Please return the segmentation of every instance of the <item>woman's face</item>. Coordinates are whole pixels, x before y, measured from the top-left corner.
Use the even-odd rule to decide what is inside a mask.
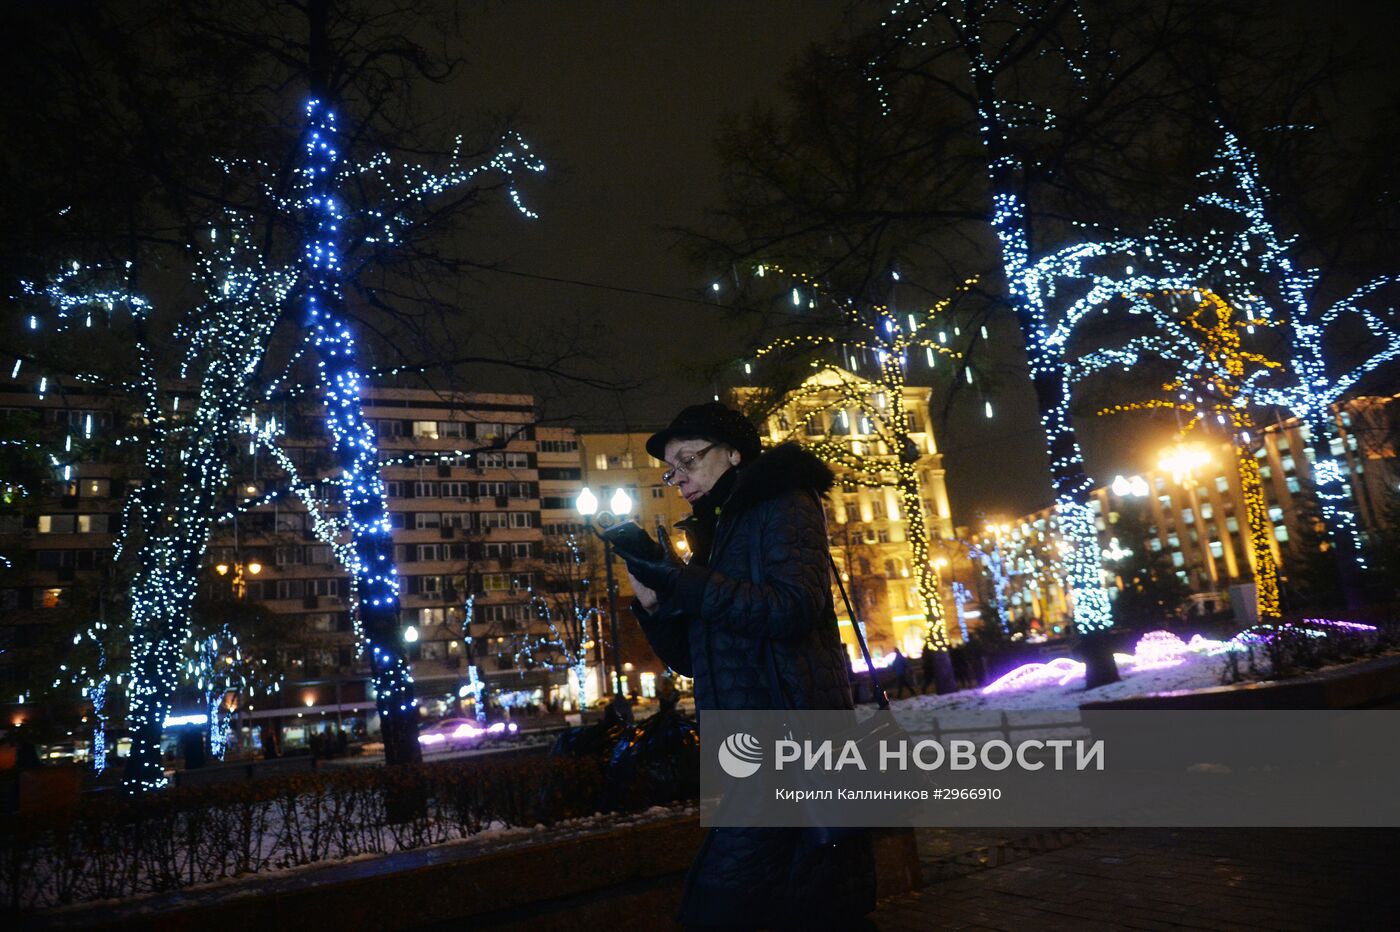
[[[741,461],[741,453],[725,445],[702,439],[676,439],[667,443],[664,460],[674,472],[669,481],[676,486],[686,501],[692,504],[711,490],[722,475]]]

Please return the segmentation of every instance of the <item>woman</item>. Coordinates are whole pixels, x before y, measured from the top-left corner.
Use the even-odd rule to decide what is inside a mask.
[[[839,637],[830,586],[827,530],[820,499],[833,485],[832,471],[818,459],[792,442],[763,453],[757,430],[740,414],[716,402],[685,408],[669,427],[648,439],[647,451],[670,466],[663,480],[677,488],[694,510],[684,524],[694,557],[686,564],[626,559],[636,599],[632,606],[656,654],[672,668],[693,679],[697,709],[852,709],[846,654]],[[861,832],[833,845],[808,844],[799,829],[711,828],[688,874],[679,919],[690,928],[859,928],[874,904],[875,875],[869,836]]]

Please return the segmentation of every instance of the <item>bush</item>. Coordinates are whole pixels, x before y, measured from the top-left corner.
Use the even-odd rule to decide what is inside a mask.
[[[1257,625],[1241,633],[1255,635],[1246,641],[1244,651],[1226,653],[1220,681],[1229,685],[1247,680],[1276,679],[1307,674],[1328,666],[1356,661],[1400,649],[1400,621],[1392,617],[1372,618],[1376,631],[1333,627],[1326,619],[1302,619],[1276,627],[1268,624]]]
[[[69,816],[12,816],[0,824],[0,902],[14,910],[30,910],[83,902],[164,892],[231,877],[356,856],[410,849],[474,835],[489,829],[548,825],[593,813],[602,783],[602,763],[596,760],[540,757],[487,762],[460,761],[300,774],[247,783],[181,788],[142,797],[89,798]]]

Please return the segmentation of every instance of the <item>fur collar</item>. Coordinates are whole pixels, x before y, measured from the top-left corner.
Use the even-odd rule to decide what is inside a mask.
[[[789,441],[781,444],[761,454],[750,464],[740,468],[734,491],[730,498],[730,505],[748,505],[767,500],[792,490],[809,490],[823,497],[832,487],[836,478],[827,464],[797,443]]]

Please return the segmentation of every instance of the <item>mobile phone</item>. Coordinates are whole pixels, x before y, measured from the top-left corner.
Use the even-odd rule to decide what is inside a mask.
[[[655,519],[656,538],[664,554],[667,559],[677,560],[681,559],[676,550],[664,517],[658,514]]]
[[[620,554],[650,561],[659,561],[665,556],[660,545],[635,521],[625,521],[601,531],[599,536],[613,547]]]

